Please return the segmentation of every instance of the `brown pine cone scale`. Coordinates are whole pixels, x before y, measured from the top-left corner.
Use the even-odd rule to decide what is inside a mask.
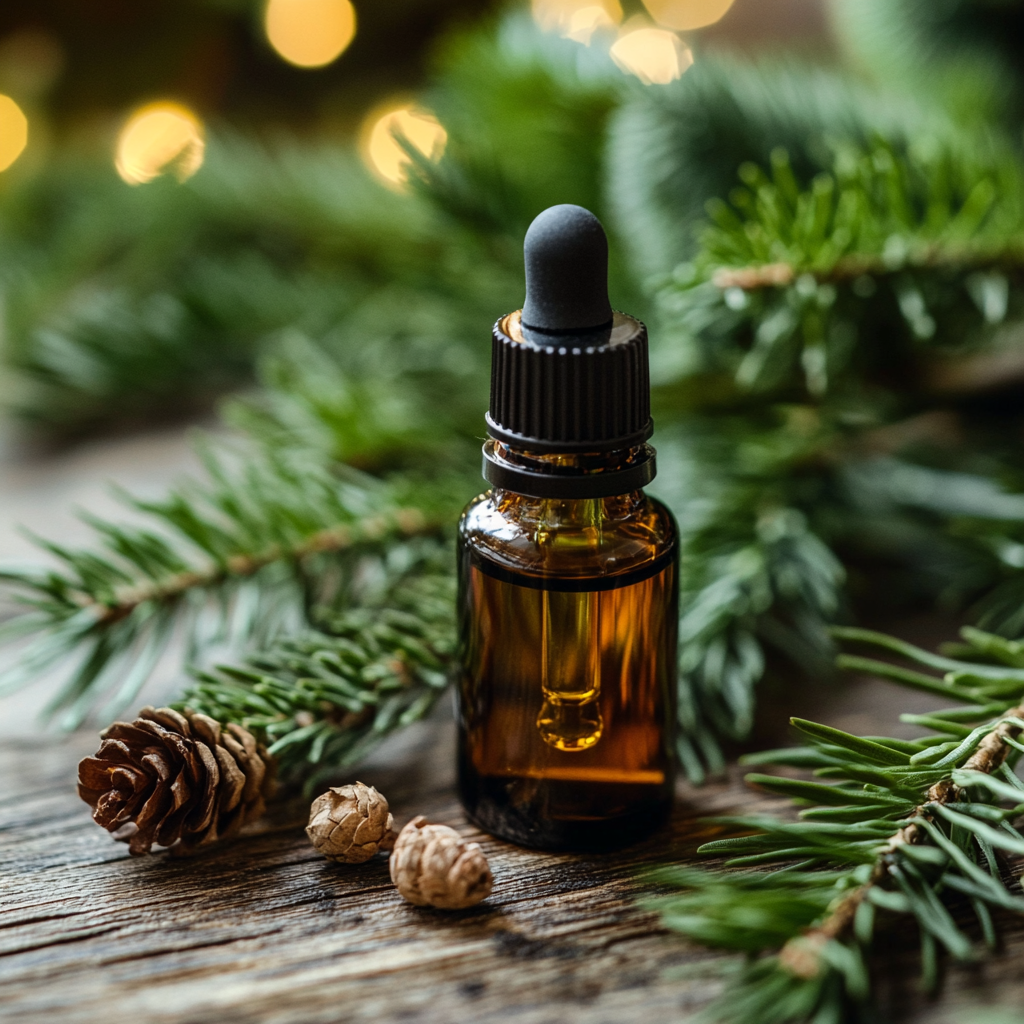
[[[148,853],[153,845],[172,848],[176,852],[188,852],[232,835],[245,824],[261,816],[273,787],[272,759],[247,729],[232,723],[224,726],[201,713],[146,707],[133,723],[116,722],[101,734],[102,743],[96,755],[80,761],[78,794],[93,808],[93,820],[128,844],[131,854]]]

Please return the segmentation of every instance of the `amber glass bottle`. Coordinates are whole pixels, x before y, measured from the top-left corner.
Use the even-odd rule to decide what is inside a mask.
[[[606,287],[607,242],[596,218],[577,207],[555,207],[538,217],[527,236],[527,300],[523,310],[501,318],[494,330],[494,358],[484,473],[493,488],[467,506],[459,530],[460,590],[459,772],[461,796],[468,815],[484,829],[516,843],[550,849],[604,849],[636,839],[663,822],[671,806],[674,773],[673,738],[678,590],[676,529],[668,509],[642,492],[654,473],[645,328],[639,321],[609,309]]]

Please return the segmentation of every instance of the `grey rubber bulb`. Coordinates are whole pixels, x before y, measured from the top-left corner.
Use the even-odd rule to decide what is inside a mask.
[[[524,245],[526,292],[521,318],[524,327],[545,334],[578,334],[610,327],[613,315],[607,291],[608,245],[604,229],[596,216],[579,205],[561,204],[546,209],[534,219],[525,236]]]

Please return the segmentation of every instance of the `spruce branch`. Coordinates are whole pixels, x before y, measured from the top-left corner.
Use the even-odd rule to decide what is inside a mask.
[[[180,704],[222,722],[243,725],[267,745],[284,782],[304,782],[309,792],[323,779],[363,758],[385,736],[426,716],[445,687],[454,650],[454,579],[450,570],[451,552],[436,545],[398,548],[379,563],[381,578],[357,606],[337,613],[323,608],[313,614],[319,628],[282,638],[238,665],[222,665],[197,673]]]
[[[205,449],[206,478],[184,483],[161,501],[143,501],[123,495],[127,507],[144,520],[143,525],[123,525],[89,519],[97,532],[95,550],[74,551],[51,542],[41,542],[59,564],[52,569],[2,571],[0,577],[25,611],[3,625],[4,637],[36,636],[3,680],[5,689],[16,688],[57,663],[77,660],[70,679],[48,710],[67,710],[65,725],[76,725],[99,700],[106,699],[111,717],[132,703],[176,633],[187,639],[186,660],[197,659],[211,644],[257,645],[307,624],[313,607],[343,604],[364,559],[377,556],[403,540],[437,530],[433,512],[403,504],[396,487],[297,449],[269,448],[230,454]]]
[[[777,148],[766,172],[748,163],[729,204],[716,200],[696,258],[679,266],[661,291],[661,329],[680,349],[670,357],[654,348],[654,365],[661,359],[659,407],[691,409],[691,452],[700,453],[702,502],[713,480],[723,490],[706,536],[702,526],[684,542],[684,601],[681,712],[686,736],[680,752],[692,778],[722,762],[715,737],[745,735],[767,643],[816,671],[820,665],[826,626],[844,600],[844,565],[861,559],[890,566],[908,592],[962,606],[987,593],[978,610],[985,627],[1019,633],[1021,495],[1005,491],[1019,479],[1016,456],[999,440],[1006,421],[950,410],[937,431],[925,411],[970,394],[976,361],[1011,348],[1014,325],[1024,313],[1024,179],[1016,157],[998,138],[967,139],[952,134],[900,145],[889,142],[835,145],[831,170],[802,185],[799,164]],[[776,578],[802,581],[789,591],[748,570],[743,579],[740,551],[770,564],[756,526],[773,506],[805,521],[804,556],[784,561]],[[721,523],[731,523],[732,537],[724,544]],[[691,512],[679,504],[683,525]]]
[[[1024,786],[1012,770],[1024,748],[1017,738],[1024,729],[1024,668],[1020,668],[1020,643],[967,627],[958,659],[936,654],[867,630],[835,629],[837,639],[878,647],[942,675],[871,659],[870,664],[898,684],[943,693],[959,705],[927,716],[902,716],[934,731],[916,740],[858,736],[795,718],[793,724],[808,742],[807,746],[752,755],[747,763],[810,768],[822,782],[755,773],[747,782],[788,798],[802,808],[796,821],[766,816],[716,819],[718,824],[747,834],[706,843],[699,852],[729,856],[725,867],[773,866],[767,872],[666,869],[660,879],[688,891],[661,901],[666,924],[701,942],[761,954],[742,967],[739,978],[709,1010],[709,1018],[736,1024],[781,1024],[811,1020],[842,1021],[871,1001],[869,957],[880,914],[913,916],[919,928],[924,982],[931,988],[938,982],[938,949],[964,961],[978,956],[975,945],[949,912],[948,900],[968,900],[987,945],[996,944],[993,909],[1024,914],[1024,898],[1016,882],[1007,882],[999,854],[1024,855],[1024,839],[1011,823],[1024,812]],[[848,666],[865,667],[869,660],[846,658]]]
[[[1015,153],[996,137],[942,144],[938,139],[902,150],[878,141],[869,146],[837,145],[832,168],[805,184],[798,181],[786,150],[775,149],[768,173],[752,163],[741,168],[742,186],[732,193],[730,204],[720,199],[708,205],[711,222],[703,234],[697,258],[676,268],[659,297],[665,324],[690,348],[689,365],[705,373],[729,373],[737,394],[794,395],[798,390],[818,404],[834,389],[848,402],[867,399],[866,385],[879,386],[877,344],[861,337],[862,331],[884,331],[905,362],[919,363],[922,343],[937,352],[967,352],[992,340],[998,328],[1024,311],[1024,176]]]
[[[691,781],[701,782],[707,772],[719,772],[726,764],[721,742],[743,740],[753,725],[757,686],[764,672],[767,648],[773,649],[810,672],[827,670],[832,651],[827,626],[840,608],[844,569],[826,545],[815,535],[802,511],[768,502],[762,490],[746,484],[711,505],[708,525],[684,536],[682,611],[680,622],[679,757]]]

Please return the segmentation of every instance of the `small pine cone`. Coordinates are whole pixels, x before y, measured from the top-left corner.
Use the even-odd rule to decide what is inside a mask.
[[[397,835],[393,828],[394,822],[386,800],[375,788],[356,781],[354,784],[331,788],[312,803],[309,822],[306,831],[315,849],[329,859],[344,863],[361,863],[371,858],[379,851],[392,849]]]
[[[453,829],[439,824],[428,824],[425,817],[419,816],[408,823],[399,834],[390,858],[390,875],[401,895],[410,902],[419,906],[432,906],[443,909],[461,909],[475,905],[485,899],[491,891],[494,880],[487,861],[478,843],[468,843]]]
[[[273,790],[273,762],[249,731],[234,723],[223,726],[208,716],[195,712],[145,707],[133,723],[116,722],[101,733],[102,744],[96,756],[80,761],[78,794],[93,808],[93,820],[127,843],[131,854],[145,854],[155,844],[185,853],[227,837],[264,813],[266,799]]]

